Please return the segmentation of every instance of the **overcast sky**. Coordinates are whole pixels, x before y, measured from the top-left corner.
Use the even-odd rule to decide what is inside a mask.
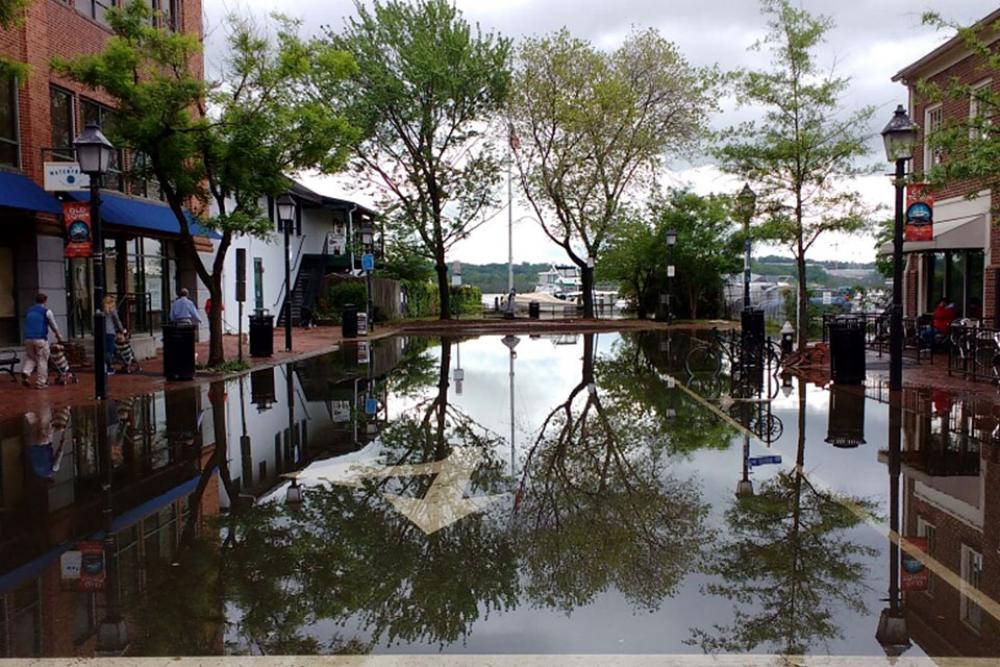
[[[746,51],[766,30],[757,2],[750,0],[471,0],[455,0],[468,19],[511,37],[542,34],[564,27],[602,47],[614,47],[633,26],[657,28],[693,65],[718,65],[724,69],[767,65],[767,55]],[[906,88],[890,81],[892,74],[942,43],[949,36],[921,24],[921,14],[930,9],[963,23],[979,19],[997,7],[991,0],[801,0],[797,3],[810,12],[828,15],[836,22],[820,55],[820,63],[851,79],[850,91],[844,101],[849,109],[871,104],[878,108],[871,131],[876,134],[890,117],[896,104],[906,102]],[[263,13],[276,10],[304,19],[304,33],[317,33],[323,24],[339,28],[355,8],[349,0],[243,0],[239,1],[205,0],[208,68],[221,47],[215,26],[230,9]],[[507,215],[499,215],[455,248],[450,259],[476,263],[507,261]],[[564,252],[546,239],[535,223],[525,220],[515,224],[514,261],[564,261]],[[667,178],[680,185],[686,183],[701,193],[735,191],[741,185],[707,165],[680,165]],[[871,238],[829,238],[815,245],[810,258],[870,260],[874,255]],[[887,177],[863,178],[857,186],[873,204],[891,205],[893,193]],[[302,180],[316,191],[335,196],[351,195],[341,179],[305,176]],[[728,109],[712,120],[715,127],[724,127],[754,110],[736,111]],[[872,161],[884,159],[873,142]],[[530,212],[515,207],[515,219]]]

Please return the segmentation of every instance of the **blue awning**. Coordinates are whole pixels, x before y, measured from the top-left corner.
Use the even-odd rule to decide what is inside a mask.
[[[62,215],[62,205],[54,196],[47,192],[26,176],[21,174],[0,171],[0,206],[47,213],[58,215]]]
[[[173,212],[166,203],[109,192],[101,191],[101,217],[105,223],[142,231],[147,231],[179,236],[181,234],[180,225]],[[192,235],[221,240],[221,235],[198,224],[191,212],[185,211]],[[89,192],[72,192],[68,195],[78,202],[89,202]]]

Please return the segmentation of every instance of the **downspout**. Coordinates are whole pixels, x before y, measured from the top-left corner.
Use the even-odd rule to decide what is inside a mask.
[[[353,213],[357,208],[357,204],[351,204],[347,211],[348,213],[348,240],[350,259],[350,272],[352,275],[355,268],[354,247],[353,224]]]

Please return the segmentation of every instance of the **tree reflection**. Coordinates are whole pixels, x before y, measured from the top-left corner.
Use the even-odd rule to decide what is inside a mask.
[[[608,389],[595,383],[595,335],[585,333],[581,378],[564,401],[549,412],[528,455],[518,495],[515,525],[523,550],[526,595],[536,603],[569,611],[592,600],[612,584],[634,605],[654,611],[662,600],[672,595],[682,577],[697,565],[706,536],[704,521],[707,510],[694,483],[675,480],[665,469],[665,418],[650,413],[634,392],[626,389],[620,366],[612,363],[601,368],[609,377]],[[626,365],[637,360],[635,348],[618,351]]]
[[[860,614],[866,612],[862,599],[868,568],[864,561],[877,553],[873,548],[854,543],[845,533],[862,522],[858,515],[847,508],[849,503],[871,512],[875,504],[862,499],[843,497],[816,487],[804,473],[806,386],[800,381],[798,422],[799,432],[795,470],[781,472],[763,484],[757,495],[736,499],[725,515],[729,533],[714,550],[715,558],[708,564],[707,571],[719,579],[705,586],[705,591],[734,601],[734,621],[728,626],[716,625],[712,630],[694,629],[689,643],[699,645],[706,652],[750,651],[762,647],[789,655],[804,655],[812,645],[843,636],[833,616],[836,608],[845,608]]]
[[[224,562],[229,598],[241,612],[239,632],[247,644],[264,653],[306,653],[348,646],[354,651],[368,650],[378,641],[448,643],[460,640],[482,613],[515,605],[518,594],[516,556],[510,536],[497,513],[471,516],[427,536],[384,498],[384,492],[421,499],[434,479],[433,475],[364,480],[362,487],[320,486],[307,489],[308,501],[295,512],[273,503],[250,508],[238,517],[233,549]],[[508,484],[495,453],[500,439],[449,402],[450,341],[442,340],[436,390],[383,429],[378,440],[387,465],[421,465],[446,459],[457,446],[480,450],[484,463],[471,475],[467,496],[493,495],[507,490]],[[322,647],[303,631],[323,619],[358,626],[359,636],[336,640],[334,647]],[[407,378],[427,377],[422,359],[415,360],[421,366]]]

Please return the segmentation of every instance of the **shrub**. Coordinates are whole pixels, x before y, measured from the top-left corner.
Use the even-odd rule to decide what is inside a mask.
[[[366,303],[366,289],[364,283],[359,281],[333,282],[318,299],[317,317],[321,319],[331,319],[339,323],[344,305],[351,303],[363,311]]]

